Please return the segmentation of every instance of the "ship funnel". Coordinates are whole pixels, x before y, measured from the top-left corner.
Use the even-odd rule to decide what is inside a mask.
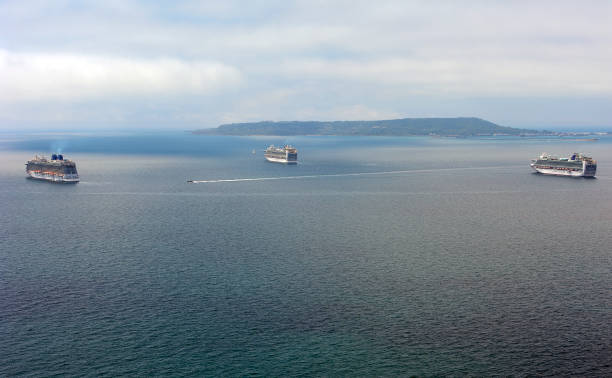
[[[63,160],[63,155],[59,154],[58,157],[59,160]]]
[[[57,160],[58,156],[56,154],[52,154],[51,159],[52,160]]]

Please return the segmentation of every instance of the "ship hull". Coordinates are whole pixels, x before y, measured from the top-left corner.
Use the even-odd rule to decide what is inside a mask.
[[[45,181],[49,182],[67,184],[75,184],[79,182],[79,177],[74,177],[68,178],[55,175],[48,175],[31,172],[28,172],[27,178],[35,180]]]
[[[277,163],[285,164],[289,165],[293,165],[297,164],[297,161],[292,161],[285,159],[281,158],[277,158],[273,157],[265,156],[265,159],[270,162]]]
[[[532,169],[536,172],[541,174],[548,175],[560,176],[575,177],[594,177],[596,172],[590,173],[585,173],[585,169],[575,170],[569,169],[549,168],[539,167],[531,164]]]

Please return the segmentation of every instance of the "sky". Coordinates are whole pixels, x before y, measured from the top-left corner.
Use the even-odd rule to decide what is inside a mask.
[[[85,1],[0,0],[0,129],[192,129],[214,127],[225,123],[270,120],[368,120],[413,117],[479,117],[505,126],[577,129],[612,127],[612,1],[564,0],[502,1],[359,1],[277,0],[263,1],[139,1],[125,0]]]

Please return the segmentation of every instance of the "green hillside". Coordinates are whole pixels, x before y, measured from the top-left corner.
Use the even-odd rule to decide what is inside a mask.
[[[283,121],[279,122],[267,121],[248,123],[239,123],[225,124],[213,129],[203,129],[194,131],[195,134],[222,135],[276,135],[283,136],[306,135],[335,135],[394,136],[423,135],[458,136],[488,135],[499,134],[517,135],[534,131],[501,126],[482,119],[470,117],[471,118],[410,118],[390,120],[368,121],[334,121],[330,122],[308,121]]]

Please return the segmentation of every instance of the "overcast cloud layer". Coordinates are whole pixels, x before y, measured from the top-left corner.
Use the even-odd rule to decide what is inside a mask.
[[[202,128],[235,121],[376,119],[430,116],[478,116],[503,125],[523,127],[612,127],[612,2],[602,1],[233,1],[214,2],[193,1],[163,2],[135,1],[20,1],[0,1],[0,128]]]

